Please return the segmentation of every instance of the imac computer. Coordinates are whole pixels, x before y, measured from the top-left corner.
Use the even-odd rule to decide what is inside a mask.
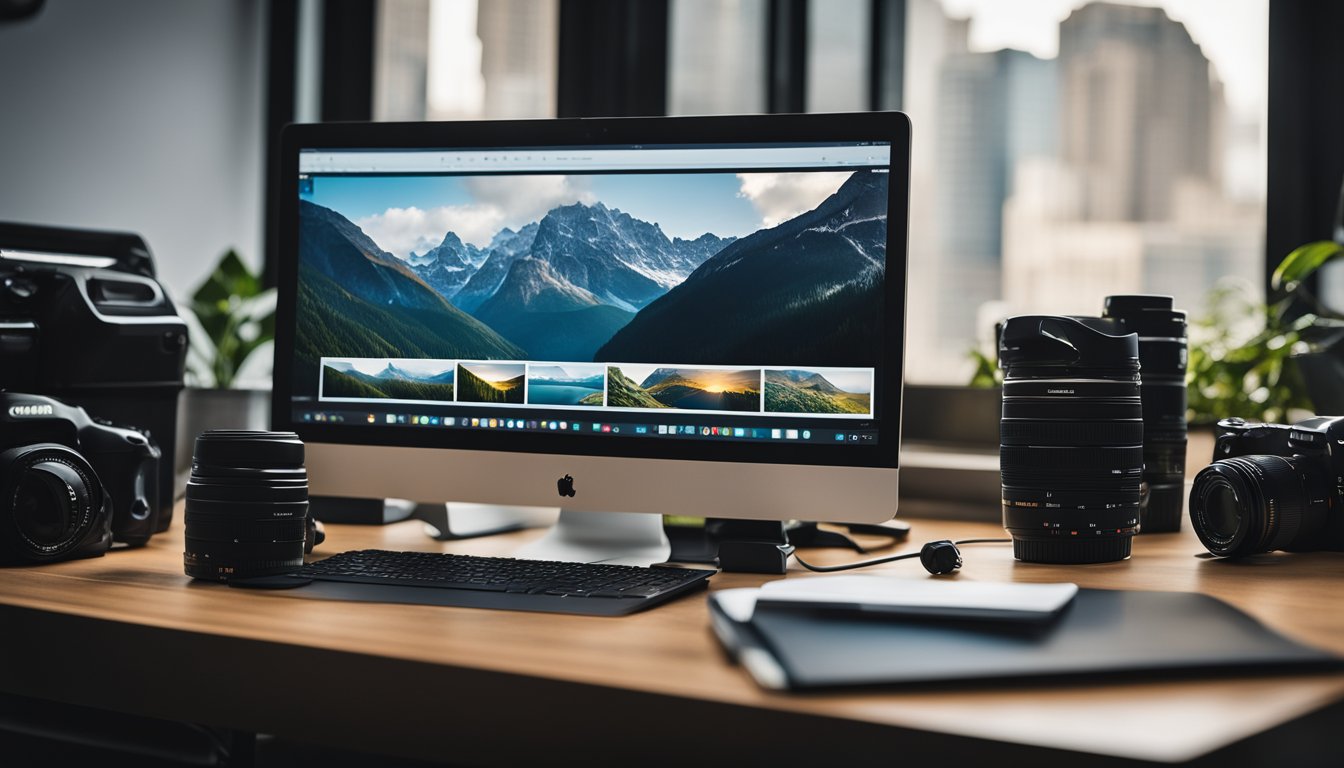
[[[889,113],[288,126],[282,136],[279,218],[280,275],[273,424],[303,437],[314,495],[561,508],[560,523],[529,556],[571,560],[656,560],[667,555],[660,515],[739,519],[880,522],[897,513],[904,340],[910,129],[904,114]]]

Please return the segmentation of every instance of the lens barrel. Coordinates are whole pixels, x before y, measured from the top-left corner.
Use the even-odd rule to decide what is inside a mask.
[[[66,446],[52,443],[40,443],[0,452],[0,499],[4,503],[2,525],[8,529],[1,538],[11,543],[13,555],[26,562],[42,562],[64,558],[92,536],[106,502],[105,491],[92,467],[83,456]]]
[[[1172,297],[1149,295],[1118,295],[1106,297],[1103,317],[1120,321],[1124,331],[1137,333],[1142,379],[1141,393],[1144,428],[1144,480],[1146,492],[1140,507],[1141,531],[1146,533],[1179,531],[1183,515],[1184,477],[1187,443],[1187,393],[1185,380],[1188,358],[1187,326],[1185,312],[1173,309]]]
[[[1323,469],[1314,460],[1273,455],[1249,455],[1215,461],[1195,475],[1190,498],[1190,517],[1195,533],[1210,552],[1221,557],[1240,557],[1278,550],[1315,549],[1309,544],[1318,539],[1325,526],[1331,490]]]
[[[193,578],[217,581],[292,573],[302,566],[309,513],[307,472],[304,466],[304,445],[293,432],[214,430],[205,432],[196,439],[192,468],[186,491],[184,564],[186,573]]]
[[[1132,539],[1138,528],[1143,466],[1144,433],[1137,335],[1124,332],[1114,320],[1049,316],[1021,316],[1005,321],[1000,338],[1000,363],[1004,369],[1000,455],[1004,525],[1012,537],[1015,558],[1034,563],[1090,563],[1120,560],[1130,556]]]

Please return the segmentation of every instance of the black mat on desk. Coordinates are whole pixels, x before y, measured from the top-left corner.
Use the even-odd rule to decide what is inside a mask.
[[[1285,638],[1230,605],[1204,594],[1082,589],[1057,621],[1044,627],[967,622],[878,619],[792,607],[758,606],[749,623],[735,622],[709,597],[715,630],[727,648],[741,658],[758,682],[771,688],[810,689],[864,685],[903,685],[953,681],[972,682],[1167,672],[1290,671],[1344,666],[1344,659]]]

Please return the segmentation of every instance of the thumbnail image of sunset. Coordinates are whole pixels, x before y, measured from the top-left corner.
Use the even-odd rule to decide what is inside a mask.
[[[473,363],[459,363],[458,390],[458,402],[471,402],[522,404],[524,400],[525,367],[523,363]]]
[[[759,412],[761,408],[761,371],[757,369],[741,370],[665,367],[627,364],[608,366],[608,406],[620,407]]]

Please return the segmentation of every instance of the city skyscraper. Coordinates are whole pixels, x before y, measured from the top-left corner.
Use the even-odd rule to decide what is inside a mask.
[[[1004,297],[1010,312],[1093,313],[1108,293],[1146,292],[1174,295],[1178,305],[1196,312],[1214,283],[1227,276],[1254,274],[1263,237],[1263,213],[1257,204],[1229,200],[1221,184],[1224,118],[1223,91],[1206,57],[1184,27],[1160,9],[1094,2],[1074,11],[1060,26],[1059,67],[1060,154],[1053,160],[1035,160],[1019,168],[1004,210]]]
[[[378,41],[376,46],[378,87],[374,89],[373,113],[376,119],[392,121],[419,121],[427,117],[427,73],[429,54],[429,38],[430,0],[399,0],[379,3],[376,30]]]
[[[481,72],[485,87],[482,117],[493,119],[541,117],[555,115],[559,12],[557,0],[483,0],[477,3],[477,35],[481,42]]]
[[[766,0],[677,0],[669,9],[669,49],[668,100],[669,114],[733,114],[765,111],[766,44],[764,32],[768,17]],[[725,88],[721,84],[726,81],[734,82],[735,87]]]
[[[945,337],[935,330],[940,305],[941,263],[938,240],[938,228],[941,217],[938,211],[939,188],[942,178],[936,161],[935,138],[940,132],[937,122],[938,74],[942,60],[951,53],[965,50],[967,42],[966,20],[954,21],[948,19],[939,0],[908,0],[906,8],[906,44],[903,51],[905,76],[901,109],[909,115],[912,123],[911,190],[907,312],[913,326],[928,330],[907,334],[907,374],[915,380],[939,380],[966,363],[964,354],[949,353]]]
[[[977,308],[1002,296],[1003,210],[1017,166],[1026,158],[1056,155],[1056,63],[1022,51],[967,52],[963,49],[944,56],[939,71],[936,114],[939,131],[934,138],[938,173],[938,295],[943,298],[936,311],[938,333],[968,341],[959,348],[947,349],[943,354],[964,357],[978,331]]]
[[[1218,181],[1217,153],[1221,148],[1221,88],[1211,77],[1210,64],[1183,24],[1172,20],[1163,9],[1096,2],[1079,8],[1060,24],[1059,49],[1062,161],[1081,176],[1083,197],[1082,218],[1091,221],[1158,221],[1172,218],[1176,185],[1180,180]]]

